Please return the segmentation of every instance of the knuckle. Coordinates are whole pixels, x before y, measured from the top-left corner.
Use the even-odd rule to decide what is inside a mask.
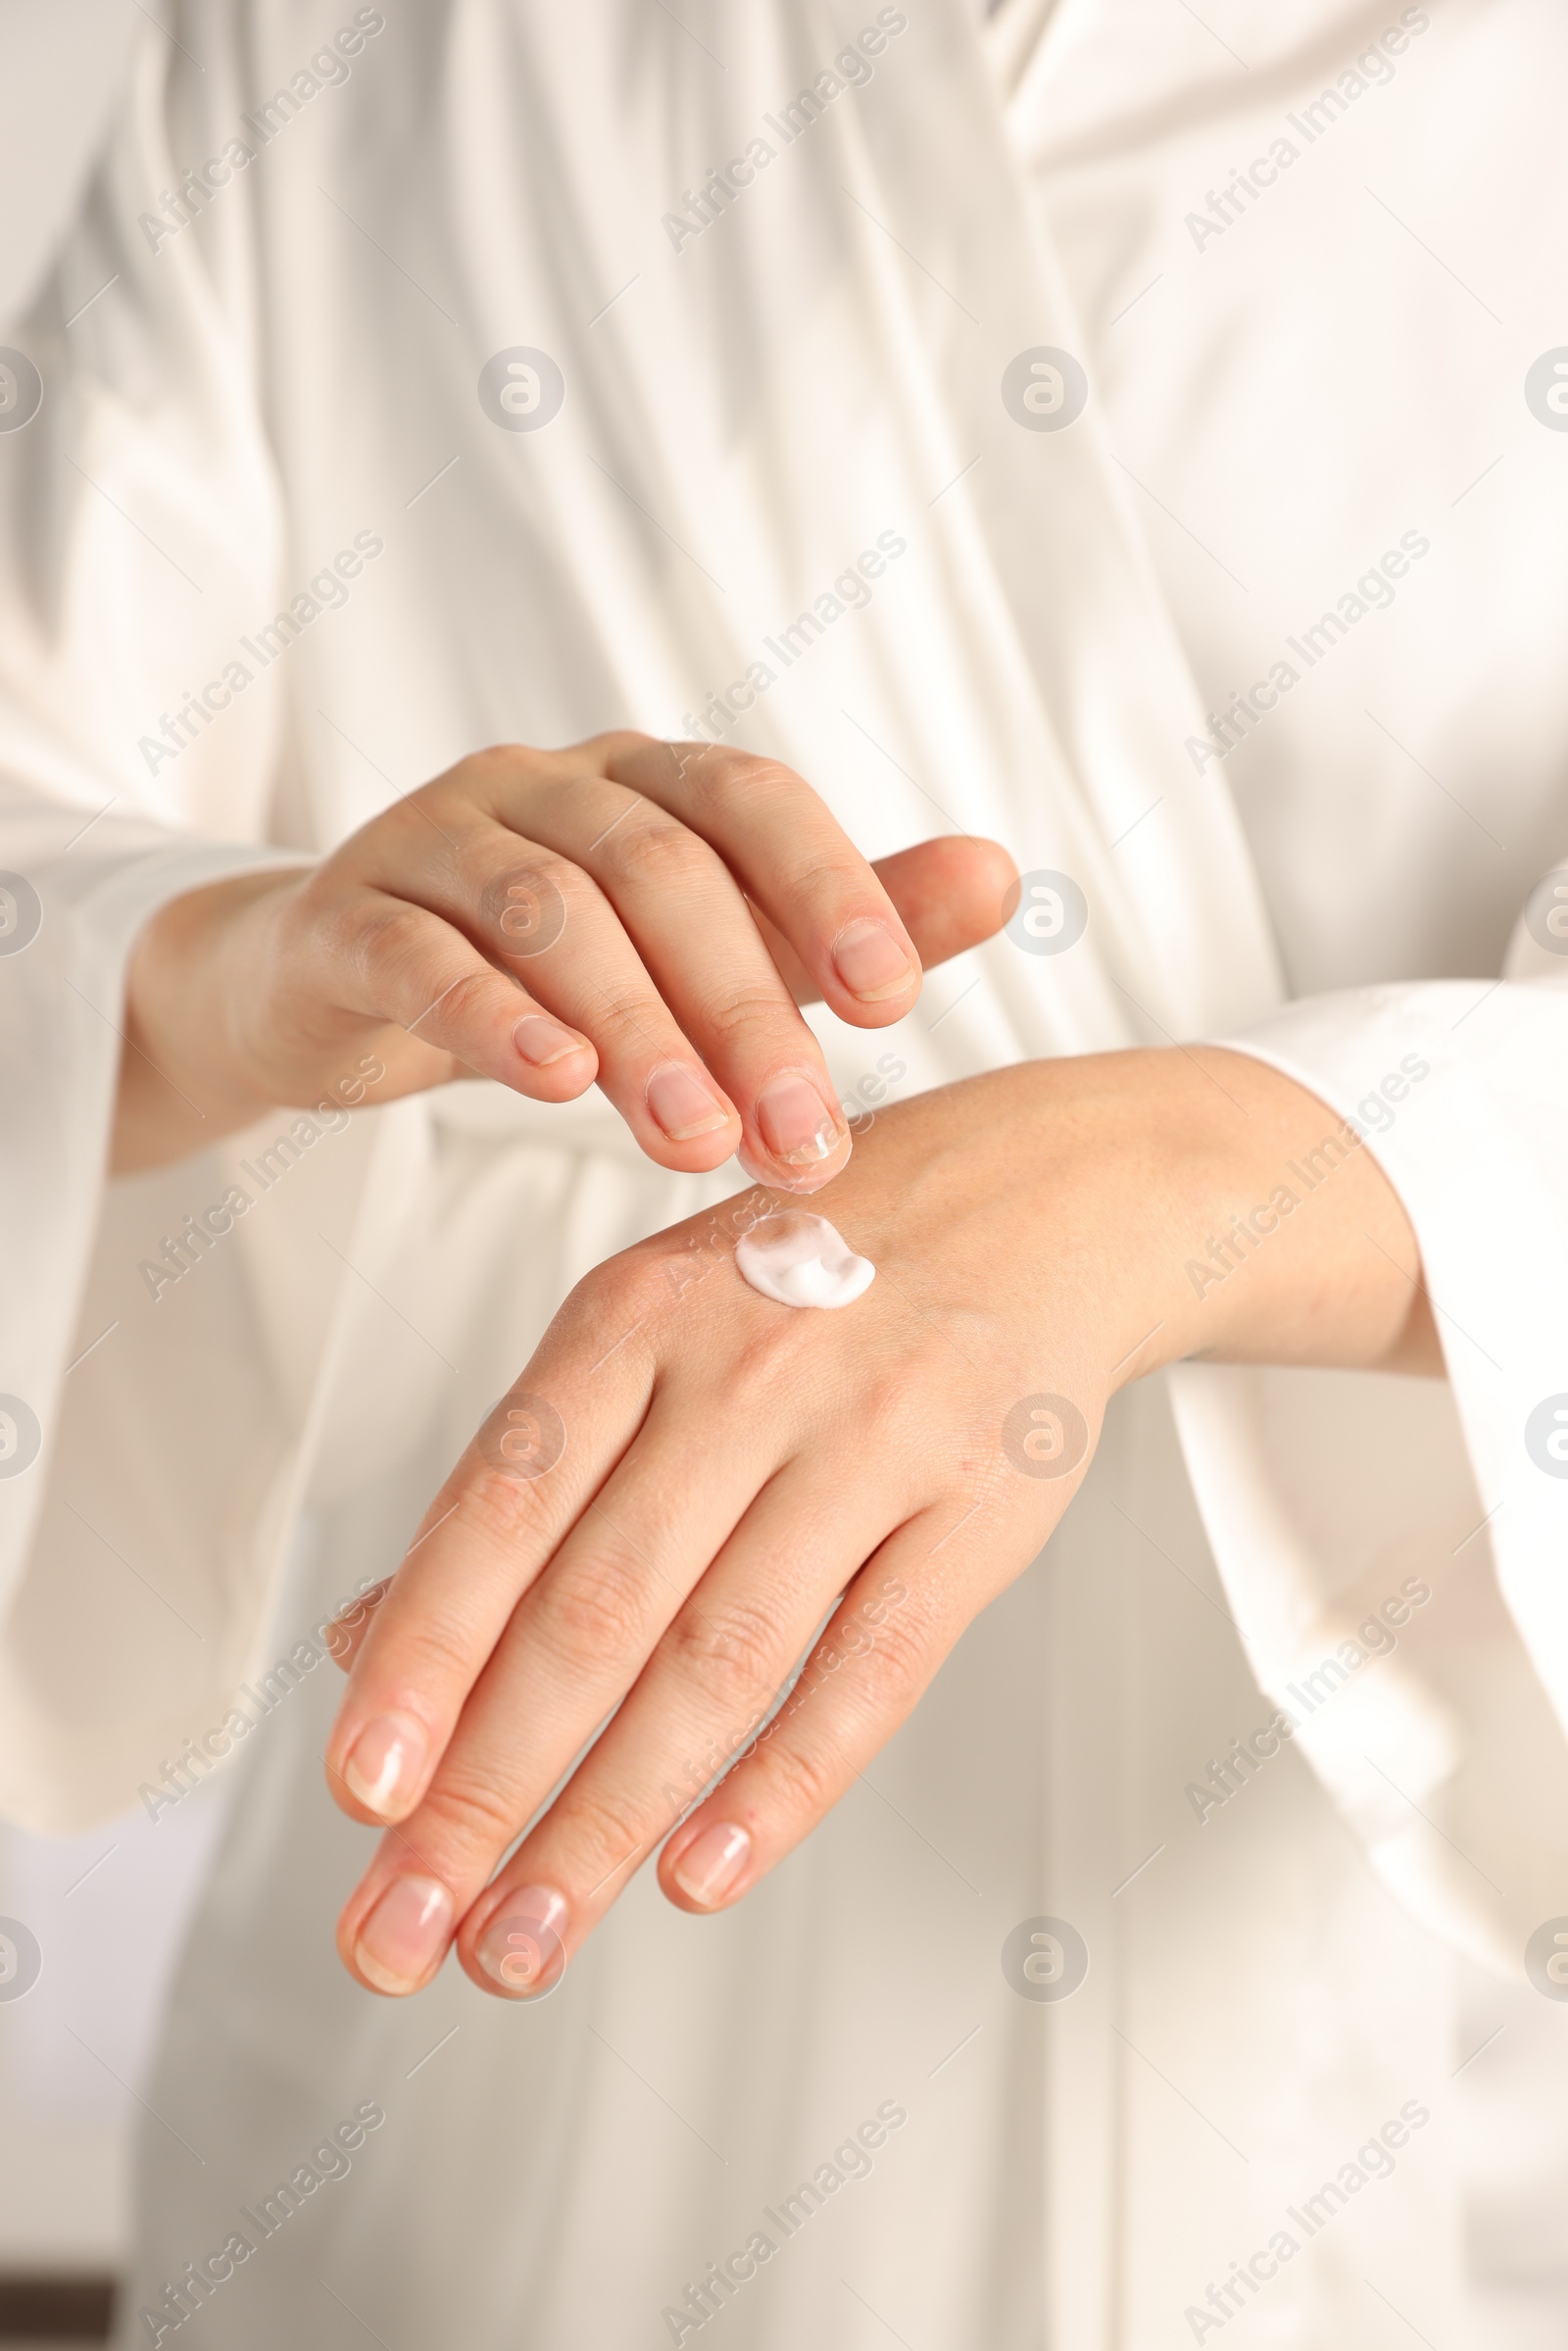
[[[586,876],[566,857],[515,835],[501,855],[494,839],[486,843],[483,859],[466,884],[477,915],[483,925],[499,924],[503,932],[502,953],[508,953],[514,943],[514,935],[505,917],[514,893],[520,890],[531,894],[541,907],[559,906],[564,911],[583,902]]]
[[[574,753],[609,773],[615,762],[639,758],[649,753],[672,748],[662,739],[634,728],[607,729],[572,747]]]
[[[633,1557],[601,1550],[549,1580],[541,1592],[538,1629],[555,1650],[577,1666],[586,1659],[620,1657],[637,1645],[647,1615],[647,1570]]]
[[[810,787],[786,763],[770,757],[721,747],[688,773],[693,800],[704,806],[731,810],[749,804],[796,795],[815,799]]]
[[[591,1011],[584,1014],[584,1024],[602,1055],[613,1062],[652,1063],[671,1056],[677,1050],[668,1014],[653,991],[627,990],[618,983],[614,992],[607,989],[596,998]]]
[[[588,1328],[588,1335],[612,1321],[627,1298],[632,1286],[624,1256],[614,1256],[589,1269],[573,1286],[558,1313],[558,1321],[566,1315],[581,1320]]]
[[[862,1688],[862,1704],[867,1707],[885,1703],[887,1698],[919,1687],[927,1673],[928,1643],[919,1624],[909,1621],[908,1607],[889,1612],[874,1629],[874,1636],[863,1650],[850,1651],[840,1635],[837,1644],[846,1660],[856,1669],[849,1688]]]
[[[366,979],[389,978],[398,983],[411,981],[429,957],[431,919],[424,909],[406,901],[379,897],[368,907],[363,906],[351,913],[345,923],[345,947]]]
[[[474,1465],[466,1490],[462,1497],[465,1528],[490,1548],[504,1555],[538,1536],[543,1518],[543,1500],[533,1480],[515,1476],[480,1457]]]
[[[846,842],[838,854],[807,855],[789,867],[786,878],[789,889],[802,897],[831,905],[835,901],[841,902],[852,893],[858,895],[863,886],[866,868],[863,861]]]
[[[574,1786],[564,1807],[564,1826],[569,1826],[573,1847],[585,1851],[591,1872],[596,1875],[618,1867],[653,1840],[660,1832],[659,1826],[642,1818],[630,1804],[615,1800],[607,1786]]]
[[[466,812],[466,794],[453,790],[459,771],[451,771],[398,797],[370,820],[373,825],[384,828],[389,837],[413,841],[418,845],[421,864],[427,865],[432,861],[429,848],[431,819],[435,820],[440,830],[446,830],[440,818],[461,823]],[[435,861],[445,868],[450,868],[453,851],[450,844],[436,853]]]
[[[760,1316],[750,1313],[749,1302],[754,1294],[746,1290],[740,1301],[743,1311],[742,1323],[730,1342],[729,1390],[750,1415],[765,1414],[771,1410],[797,1409],[802,1380],[809,1380],[819,1357],[814,1333],[801,1331],[796,1327],[808,1319],[803,1314]]]
[[[573,1344],[599,1352],[620,1338],[660,1302],[662,1293],[658,1264],[647,1248],[607,1260],[581,1277],[558,1311],[555,1324]]]
[[[442,989],[420,1030],[433,1042],[444,1031],[450,1033],[466,1029],[473,1020],[482,1018],[493,1001],[497,982],[497,976],[487,970],[469,970]]]
[[[505,790],[535,781],[549,767],[549,756],[531,747],[514,742],[501,742],[487,746],[466,758],[453,773],[474,784],[487,785]]]
[[[643,890],[684,890],[710,879],[718,866],[714,853],[678,819],[663,814],[647,802],[647,817],[634,818],[609,835],[598,855],[608,884]]]
[[[405,1824],[403,1833],[421,1853],[433,1846],[435,1856],[445,1857],[449,1866],[462,1855],[487,1856],[505,1848],[516,1834],[529,1807],[510,1792],[493,1772],[485,1772],[460,1758],[446,1762],[420,1806],[416,1824]]]
[[[831,1808],[840,1791],[843,1775],[820,1746],[783,1739],[763,1749],[770,1797],[781,1798],[783,1812],[795,1818],[813,1819]]]
[[[433,1716],[438,1738],[455,1718],[463,1695],[468,1690],[485,1659],[482,1648],[476,1656],[471,1636],[464,1623],[432,1610],[411,1625],[387,1627],[391,1640],[369,1651],[368,1679],[384,1704],[397,1705],[418,1692],[420,1715]]]
[[[367,966],[363,943],[367,913],[372,902],[369,892],[338,893],[320,871],[304,886],[287,913],[282,950],[286,962],[326,970],[335,978],[346,973],[363,980]]]
[[[918,1424],[924,1417],[923,1400],[918,1394],[918,1384],[910,1378],[906,1367],[895,1371],[884,1371],[867,1379],[857,1401],[866,1443],[886,1457],[905,1456],[911,1448],[911,1441],[921,1449],[926,1432]]]
[[[717,1618],[689,1604],[675,1619],[666,1638],[671,1665],[690,1676],[707,1695],[730,1707],[749,1704],[760,1694],[772,1695],[781,1678],[786,1649],[777,1625],[764,1609],[731,1605]]]
[[[529,842],[524,860],[527,872],[535,881],[557,891],[564,901],[580,900],[593,890],[581,868],[564,856]]]
[[[299,877],[289,916],[302,934],[318,937],[333,946],[354,933],[370,893],[357,880],[341,851]]]
[[[775,1035],[784,1034],[785,1049],[796,1058],[816,1066],[820,1058],[814,1039],[795,1011],[782,983],[775,976],[771,982],[764,977],[753,982],[728,979],[706,995],[702,1014],[705,1024],[726,1043],[763,1028]]]

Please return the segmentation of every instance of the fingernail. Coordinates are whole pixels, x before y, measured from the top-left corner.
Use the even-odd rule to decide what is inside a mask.
[[[535,1996],[554,1987],[564,1968],[564,1935],[568,1905],[553,1887],[526,1887],[510,1896],[484,1929],[475,1945],[475,1955],[484,1972],[499,1988],[514,1996]]]
[[[787,1073],[772,1080],[759,1098],[757,1115],[761,1139],[776,1159],[791,1166],[816,1165],[834,1156],[845,1136],[836,1112],[828,1107],[813,1082],[799,1073]]]
[[[354,1952],[361,1973],[379,1989],[395,1995],[411,1991],[422,1981],[443,1952],[451,1933],[455,1905],[448,1887],[429,1878],[409,1875],[395,1881],[374,1905],[361,1929]]]
[[[353,1794],[365,1807],[381,1817],[405,1809],[421,1774],[427,1750],[423,1727],[409,1714],[391,1713],[373,1719],[356,1739],[342,1767],[342,1777]]]
[[[522,1057],[537,1066],[547,1066],[571,1053],[583,1050],[584,1040],[558,1021],[542,1013],[529,1013],[518,1020],[514,1031],[514,1042]]]
[[[733,1887],[743,1871],[750,1856],[752,1840],[748,1832],[734,1825],[718,1823],[706,1828],[671,1866],[671,1878],[691,1900],[710,1908]]]
[[[831,960],[844,987],[863,1002],[876,1002],[904,992],[915,975],[913,964],[886,925],[872,918],[858,918],[844,927],[833,946]]]
[[[647,1081],[646,1098],[650,1113],[669,1140],[678,1143],[716,1130],[726,1124],[730,1114],[689,1064],[669,1062],[655,1070]]]

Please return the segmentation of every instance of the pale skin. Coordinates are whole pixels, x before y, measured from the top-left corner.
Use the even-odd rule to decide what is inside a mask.
[[[774,1066],[817,1076],[780,971],[868,1026],[902,1016],[916,992],[857,1001],[833,961],[846,922],[875,919],[907,950],[951,952],[997,927],[1010,867],[989,844],[932,843],[900,872],[865,868],[806,786],[777,767],[729,755],[698,816],[744,923],[774,975],[727,1021],[721,983],[737,978],[737,926],[709,979],[676,969],[698,933],[688,924],[659,943],[635,896],[613,900],[660,999],[638,1022],[671,1021],[622,1071],[581,994],[523,981],[556,1018],[578,1007],[612,1100],[662,1165],[716,1166],[740,1141],[760,1186],[743,1200],[612,1258],[571,1293],[507,1399],[452,1471],[380,1605],[355,1613],[342,1646],[352,1670],[326,1761],[342,1808],[386,1834],[339,1922],[343,1961],[369,1989],[408,1994],[429,1981],[452,1945],[476,1985],[509,1998],[547,1991],[639,1865],[662,1843],[659,1883],[680,1908],[710,1912],[739,1900],[813,1828],[903,1721],[969,1621],[1035,1557],[1083,1481],[1111,1394],[1183,1356],[1437,1373],[1442,1360],[1408,1217],[1368,1151],[1356,1149],[1222,1282],[1197,1290],[1186,1263],[1274,1193],[1340,1123],[1315,1096],[1250,1056],[1210,1047],[1024,1063],[880,1111],[862,1141],[781,1162],[757,1104]],[[216,911],[199,892],[159,917],[132,987],[131,1042],[175,1063],[214,1120],[307,1098],[347,1041],[372,1039],[400,1092],[474,1068],[534,1093],[540,1081],[496,1058],[518,1015],[497,954],[458,998],[470,1026],[411,1050],[403,1031],[418,987],[367,1006],[318,974],[343,969],[340,883],[362,886],[352,842],[310,880],[247,881]],[[868,1293],[841,1312],[796,1311],[757,1296],[735,1271],[733,1242],[751,1217],[827,1183],[820,1206],[879,1271]],[[735,1120],[680,1142],[645,1122],[647,1066],[696,1050]],[[258,921],[264,971],[289,941],[280,1047],[252,1044],[263,1018],[225,1004],[224,972],[255,971]],[[135,1078],[126,1088],[126,1152],[173,1156],[184,1112],[155,1116]],[[764,879],[821,814],[804,862],[835,877],[823,899]],[[614,1719],[515,1850],[518,1833],[616,1705]],[[652,793],[679,763],[655,745],[630,791]],[[827,1611],[832,1618],[770,1730],[767,1714]],[[552,759],[588,759],[591,787],[617,736]],[[400,890],[426,854],[398,832]],[[728,1755],[740,1759],[695,1811],[689,1800]],[[788,799],[788,819],[762,840],[758,819]],[[761,1050],[732,1047],[748,1020],[765,1028]],[[489,944],[470,910],[454,935]],[[586,845],[552,834],[555,855],[586,855]]]
[[[376,1102],[460,1077],[487,1077],[543,1102],[571,1101],[598,1082],[650,1157],[672,1170],[710,1171],[737,1153],[758,1179],[788,1190],[813,1190],[847,1163],[851,1140],[818,1046],[796,1006],[822,998],[841,1018],[869,1029],[901,1019],[917,999],[922,971],[997,929],[1013,863],[996,844],[964,837],[925,843],[870,866],[814,792],[781,763],[701,743],[668,744],[623,730],[554,753],[505,745],[477,754],[386,809],[314,868],[245,874],[175,899],[145,927],[130,960],[114,1156],[117,1171],[156,1165],[210,1144],[279,1104],[309,1105],[369,1054],[385,1063]]]

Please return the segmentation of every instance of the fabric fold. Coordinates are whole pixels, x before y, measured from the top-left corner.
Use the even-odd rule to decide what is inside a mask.
[[[1223,1042],[1268,1062],[1324,1101],[1323,1141],[1279,1171],[1280,1187],[1301,1206],[1361,1148],[1373,1152],[1399,1196],[1414,1229],[1445,1353],[1446,1382],[1187,1364],[1169,1374],[1191,1472],[1221,1571],[1259,1681],[1396,1893],[1451,1941],[1517,1977],[1530,1934],[1568,1894],[1568,1592],[1561,1567],[1568,1531],[1568,1106],[1555,1076],[1568,1054],[1568,990],[1559,979],[1428,983],[1303,1000]],[[1197,1288],[1247,1278],[1241,1243],[1189,1270]],[[1246,1247],[1266,1249],[1270,1226],[1258,1212]]]

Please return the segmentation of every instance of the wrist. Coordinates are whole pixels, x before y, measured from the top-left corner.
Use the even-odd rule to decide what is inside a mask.
[[[1161,1191],[1161,1212],[1151,1228],[1143,1267],[1144,1297],[1164,1308],[1158,1358],[1423,1370],[1441,1369],[1413,1229],[1393,1186],[1359,1135],[1318,1096],[1261,1059],[1229,1048],[1200,1046],[1147,1056],[1161,1065],[1141,1086],[1135,1162]]]
[[[236,875],[171,900],[144,924],[128,957],[122,1019],[125,1048],[122,1053],[113,1161],[117,1173],[157,1164],[202,1149],[263,1114],[282,1098],[265,1080],[259,1058],[246,1045],[243,1028],[247,1005],[261,994],[259,975],[268,920],[276,902],[299,878],[295,868]]]

